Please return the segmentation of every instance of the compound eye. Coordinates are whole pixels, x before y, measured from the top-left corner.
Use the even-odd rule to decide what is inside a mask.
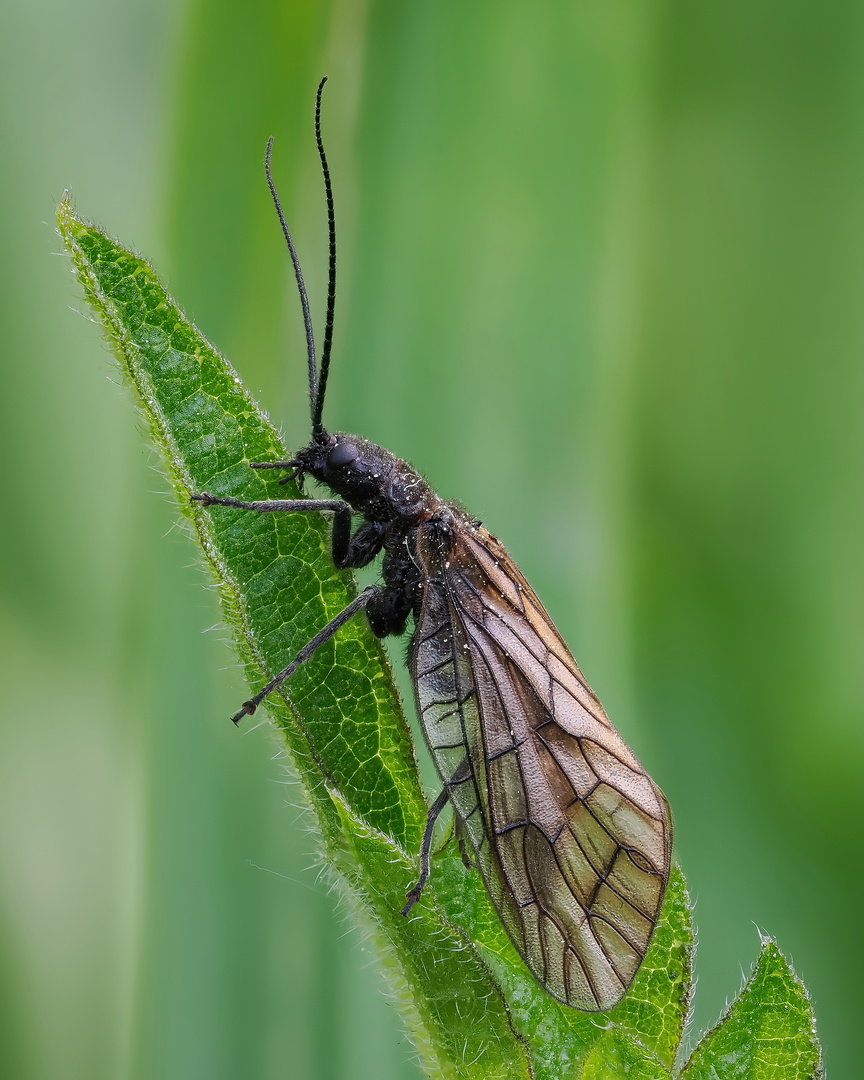
[[[328,453],[327,462],[328,467],[335,469],[341,468],[357,459],[359,455],[359,450],[356,445],[348,441],[344,441],[336,444]]]

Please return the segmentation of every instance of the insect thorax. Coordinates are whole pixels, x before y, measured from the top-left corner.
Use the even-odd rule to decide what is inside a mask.
[[[339,432],[332,434],[323,432],[295,456],[303,469],[344,499],[358,513],[370,520],[384,524],[398,522],[406,528],[416,524],[436,511],[443,504],[436,493],[414,467],[385,448],[360,436]]]

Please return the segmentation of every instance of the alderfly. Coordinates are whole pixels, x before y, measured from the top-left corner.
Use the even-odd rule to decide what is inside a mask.
[[[376,636],[400,635],[413,618],[409,660],[419,719],[444,788],[430,809],[420,852],[420,877],[407,894],[405,916],[419,899],[428,875],[434,821],[448,802],[453,806],[457,833],[467,839],[492,900],[511,939],[534,976],[553,997],[580,1010],[608,1010],[623,997],[643,959],[660,909],[670,869],[671,823],[666,799],[616,731],[536,594],[499,541],[457,505],[442,500],[410,464],[360,436],[326,430],[321,420],[329,368],[335,297],[335,226],[331,182],[319,127],[324,78],[318,88],[315,113],[316,140],[324,177],[330,241],[328,304],[320,369],[316,363],[311,317],[300,265],[271,175],[271,138],[265,160],[266,177],[296,273],[306,331],[312,438],[290,461],[254,463],[252,467],[285,469],[301,486],[306,473],[331,490],[334,498],[245,502],[204,493],[191,497],[202,504],[263,512],[323,511],[333,514],[332,558],[338,568],[362,568],[383,551],[382,583],[369,585],[232,718],[237,724],[357,613],[363,611]]]

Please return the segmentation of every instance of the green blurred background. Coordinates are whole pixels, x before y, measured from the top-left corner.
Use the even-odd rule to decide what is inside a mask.
[[[373,956],[318,872],[313,843],[268,731],[238,735],[226,719],[245,692],[208,580],[176,519],[167,485],[53,233],[53,207],[67,185],[79,210],[149,257],[186,310],[229,357],[295,445],[308,437],[302,337],[286,256],[260,167],[267,135],[276,134],[275,166],[320,323],[326,258],[323,205],[310,121],[316,80],[330,74],[324,122],[337,196],[341,277],[328,423],[367,434],[414,461],[443,494],[463,500],[509,547],[547,604],[614,719],[669,796],[699,929],[695,1026],[705,1028],[736,992],[758,949],[757,927],[775,936],[811,990],[831,1075],[852,1076],[860,1056],[863,788],[862,525],[864,294],[864,5],[828,2],[392,2],[5,0],[0,18],[0,84],[3,93],[0,444],[3,466],[0,779],[0,1073],[11,1078],[275,1078],[387,1080],[418,1075],[410,1045],[380,987]]]

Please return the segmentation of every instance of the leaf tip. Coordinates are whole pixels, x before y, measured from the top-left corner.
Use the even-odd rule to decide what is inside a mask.
[[[73,208],[71,194],[67,187],[63,192],[56,211],[59,232],[68,248],[75,237],[75,226],[81,223]]]
[[[61,232],[65,232],[64,227],[67,223],[69,217],[71,213],[71,197],[68,189],[64,189],[60,200],[57,207],[56,215]]]

